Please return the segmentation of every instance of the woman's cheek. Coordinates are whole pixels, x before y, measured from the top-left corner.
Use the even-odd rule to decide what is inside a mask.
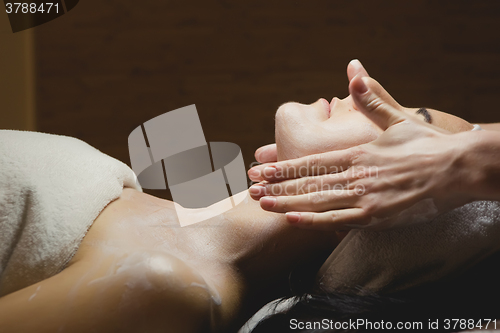
[[[325,143],[324,149],[329,150],[338,150],[345,149],[370,142],[378,138],[383,132],[380,128],[366,118],[361,118],[356,121],[352,120],[343,122],[329,129],[328,139]]]
[[[311,130],[311,126],[308,127],[309,123],[292,114],[289,114],[284,118],[282,112],[279,117],[277,112],[275,134],[275,139],[277,146],[278,160],[283,160],[297,158],[306,155],[310,149],[311,143],[317,142],[318,136]]]

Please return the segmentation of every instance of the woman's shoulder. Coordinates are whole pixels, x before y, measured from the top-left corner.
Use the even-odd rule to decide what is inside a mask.
[[[177,255],[172,244],[171,232],[178,227],[174,208],[169,202],[126,187],[118,199],[107,205],[95,220],[82,241],[78,250],[68,266],[72,265],[78,262],[87,262],[94,263],[109,258],[109,269],[115,274],[128,274],[132,277],[143,279],[145,284],[151,283],[151,287],[157,286],[158,288],[179,287],[185,284],[185,280],[201,283],[196,276],[195,270]],[[155,282],[166,284],[162,287]]]
[[[122,248],[113,250],[103,249],[85,253],[69,267],[53,277],[0,299],[0,326],[17,331],[42,331],[46,332],[55,331],[61,327],[73,332],[107,332],[111,331],[130,332],[168,331],[175,332],[192,332],[209,331],[211,323],[212,305],[210,292],[198,275],[183,262],[174,256],[145,249],[129,249]],[[31,318],[28,320],[19,322],[19,318]]]
[[[114,290],[121,295],[122,302],[131,302],[127,306],[132,306],[132,303],[141,304],[153,304],[159,308],[168,309],[169,314],[164,316],[172,323],[190,313],[197,322],[209,320],[215,295],[198,269],[176,255],[175,251],[169,251],[171,244],[167,244],[170,238],[165,236],[169,229],[164,227],[175,220],[175,210],[169,203],[131,189],[125,189],[120,198],[110,203],[99,215],[83,240],[76,254],[68,266],[85,266],[87,274],[85,278],[86,284],[101,290]],[[148,311],[153,310],[145,306]]]

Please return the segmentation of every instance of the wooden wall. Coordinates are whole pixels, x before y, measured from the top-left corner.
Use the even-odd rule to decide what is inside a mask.
[[[148,119],[177,108],[196,103],[207,141],[230,141],[241,145],[247,166],[253,161],[253,152],[259,146],[274,141],[274,112],[280,104],[292,100],[310,104],[320,97],[347,96],[346,65],[350,59],[359,58],[372,76],[379,80],[400,103],[407,106],[428,106],[459,115],[473,122],[500,121],[498,106],[500,80],[500,1],[400,1],[254,0],[250,1],[118,0],[82,0],[71,12],[56,20],[36,28],[37,110],[37,130],[75,136],[128,163],[127,137],[131,130]]]
[[[0,12],[0,129],[35,130],[35,89],[34,48],[33,31],[29,30],[14,34],[12,33],[7,14]]]

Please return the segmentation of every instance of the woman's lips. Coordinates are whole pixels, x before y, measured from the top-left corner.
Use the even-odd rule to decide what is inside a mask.
[[[327,118],[329,118],[331,113],[331,108],[330,104],[326,99],[322,98],[320,100],[321,102],[324,106],[326,112]]]

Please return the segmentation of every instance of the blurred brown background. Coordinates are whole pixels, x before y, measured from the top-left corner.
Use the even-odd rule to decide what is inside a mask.
[[[280,104],[292,100],[309,104],[319,98],[346,97],[347,91],[346,66],[350,59],[359,58],[373,77],[380,81],[401,104],[414,107],[427,106],[453,113],[472,122],[500,121],[497,104],[500,88],[500,1],[400,1],[254,0],[250,1],[114,0],[81,0],[77,7],[62,17],[34,29],[36,112],[36,130],[81,138],[106,153],[128,163],[127,136],[133,128],[158,115],[190,104],[197,105],[207,141],[230,141],[241,145],[247,167],[253,160],[253,152],[259,146],[274,141],[274,112]]]
[[[28,30],[15,34],[12,33],[7,14],[0,11],[0,129],[11,129],[34,130],[36,126],[35,113],[35,73],[34,66],[35,60],[34,47],[33,30]]]

